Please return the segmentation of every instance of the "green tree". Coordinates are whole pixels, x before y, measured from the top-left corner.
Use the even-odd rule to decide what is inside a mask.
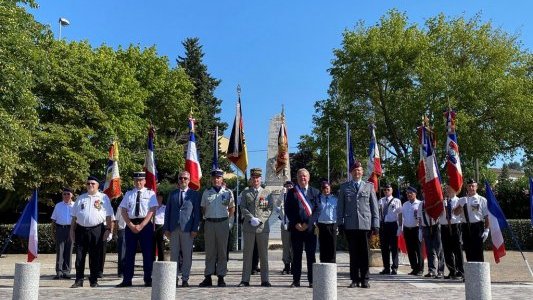
[[[369,27],[360,21],[354,29],[345,31],[341,48],[334,50],[334,58],[330,71],[332,77],[328,99],[316,102],[315,109],[313,137],[316,148],[325,151],[326,140],[325,131],[329,127],[333,142],[331,154],[339,159],[333,163],[335,171],[345,164],[345,149],[343,119],[349,123],[357,159],[366,160],[369,140],[368,125],[373,122],[377,125],[376,135],[384,151],[384,170],[388,176],[405,176],[408,181],[415,182],[415,172],[418,159],[418,140],[415,128],[420,125],[422,116],[427,115],[437,136],[436,152],[440,162],[444,161],[445,121],[442,113],[450,106],[457,111],[457,130],[464,175],[469,178],[473,174],[475,159],[479,159],[481,165],[486,165],[499,154],[509,154],[521,149],[532,149],[533,143],[529,134],[533,128],[533,81],[531,77],[532,54],[521,48],[518,38],[481,21],[479,15],[469,20],[462,17],[450,18],[440,15],[429,19],[422,28],[416,24],[410,24],[405,14],[392,9],[377,24]],[[324,156],[320,156],[320,170],[324,169]]]

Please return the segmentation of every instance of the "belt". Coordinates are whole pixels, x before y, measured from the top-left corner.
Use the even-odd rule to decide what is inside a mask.
[[[135,225],[141,224],[144,219],[145,218],[136,218],[134,219],[130,219],[131,222]]]
[[[397,224],[397,221],[391,221],[389,222],[383,222],[386,224]]]
[[[96,227],[104,226],[104,223],[99,224],[94,226],[83,226],[78,224],[77,228],[78,227],[82,227],[80,228],[84,229],[88,230],[98,228]]]
[[[404,230],[407,230],[405,229],[410,230],[418,229],[418,226],[412,227],[410,227],[404,226]]]
[[[214,222],[214,223],[218,222],[222,222],[229,219],[227,218],[229,217],[224,217],[222,218],[206,218],[206,221],[210,222]]]
[[[62,228],[66,228],[70,227],[70,224],[66,225],[55,224],[57,225],[55,226]]]

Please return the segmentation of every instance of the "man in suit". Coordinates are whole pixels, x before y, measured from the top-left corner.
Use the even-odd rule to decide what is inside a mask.
[[[200,196],[198,192],[188,188],[190,180],[190,173],[186,171],[181,171],[178,176],[178,187],[169,195],[164,216],[164,224],[162,229],[166,237],[170,239],[171,257],[171,261],[175,261],[179,264],[180,251],[181,251],[183,260],[181,266],[177,271],[176,277],[179,277],[179,273],[182,272],[182,287],[189,287],[188,281],[192,264],[193,245],[194,239],[197,235],[199,230],[199,224],[201,216],[200,211]]]
[[[317,221],[320,214],[319,190],[309,186],[310,175],[308,171],[302,168],[298,170],[297,175],[298,184],[288,191],[286,202],[285,212],[289,221],[289,230],[291,233],[291,241],[293,252],[293,260],[292,269],[293,281],[290,287],[299,287],[302,267],[302,254],[305,245],[307,264],[307,276],[310,288],[312,285],[313,279],[312,266],[316,261],[315,255],[317,239],[314,233],[314,225]]]
[[[270,228],[268,220],[273,210],[273,201],[271,197],[271,191],[261,188],[261,180],[262,170],[259,168],[252,168],[251,173],[252,187],[242,192],[241,209],[244,219],[242,231],[244,236],[242,280],[238,287],[249,286],[250,277],[252,269],[252,260],[254,244],[257,244],[258,255],[261,265],[261,286],[266,287],[270,287],[269,277],[268,256],[268,244]]]
[[[369,233],[373,234],[378,234],[379,224],[379,214],[376,194],[372,183],[362,181],[363,171],[361,162],[357,161],[349,168],[353,179],[341,185],[339,194],[337,210],[338,216],[337,220],[340,230],[345,232],[349,248],[350,266],[350,277],[353,282],[348,286],[352,288],[356,287],[369,288],[369,245],[368,241]]]

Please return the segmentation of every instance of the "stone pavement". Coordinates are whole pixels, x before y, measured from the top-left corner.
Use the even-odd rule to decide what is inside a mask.
[[[203,280],[204,253],[195,253],[193,259],[193,268],[190,280],[191,288],[177,288],[176,299],[277,299],[312,299],[312,290],[306,286],[306,275],[302,273],[302,288],[290,288],[291,275],[279,275],[282,267],[281,250],[270,250],[270,280],[273,286],[269,288],[260,287],[260,275],[253,275],[251,279],[251,287],[235,287],[241,280],[242,252],[230,252],[229,272],[226,278],[227,288],[200,288],[196,286]],[[393,298],[398,299],[464,299],[464,284],[459,281],[428,279],[406,275],[411,270],[407,265],[401,265],[397,276],[376,275],[382,268],[371,268],[371,289],[349,289],[349,269],[347,253],[338,252],[338,299],[368,298],[373,299]],[[69,289],[74,280],[52,280],[55,273],[55,255],[41,254],[38,259],[41,264],[41,275],[39,295],[40,299],[150,299],[152,289],[143,287],[141,254],[137,255],[134,282],[132,288],[113,288],[122,280],[116,277],[116,254],[108,253],[104,277],[99,282],[101,287],[89,288],[87,279],[84,288]],[[509,251],[500,264],[495,265],[491,252],[486,252],[485,257],[491,264],[492,293],[493,299],[529,299],[533,293],[533,281],[519,252]],[[10,255],[0,259],[0,299],[11,299],[15,263],[26,261],[26,255]],[[528,261],[533,261],[533,252],[525,253]]]

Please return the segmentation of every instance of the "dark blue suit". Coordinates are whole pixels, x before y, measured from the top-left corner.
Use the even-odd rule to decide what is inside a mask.
[[[285,210],[286,215],[289,221],[289,230],[291,233],[291,243],[293,251],[293,258],[292,271],[294,283],[299,283],[301,275],[303,250],[305,246],[307,260],[308,282],[311,284],[313,280],[312,266],[316,261],[315,257],[317,238],[314,232],[314,225],[317,221],[320,214],[320,190],[309,186],[306,196],[306,200],[312,211],[311,217],[306,216],[305,212],[296,194],[296,187],[289,190],[287,194]],[[306,231],[299,231],[294,227],[299,223],[306,223],[308,227]]]

